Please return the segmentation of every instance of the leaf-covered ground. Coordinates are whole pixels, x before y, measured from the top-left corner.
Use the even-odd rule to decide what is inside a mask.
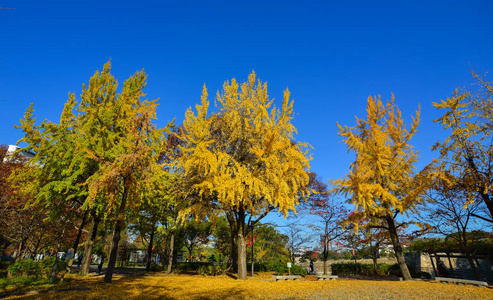
[[[345,279],[334,281],[312,281],[308,280],[294,281],[281,281],[277,282],[271,278],[271,274],[260,274],[254,278],[250,278],[246,281],[240,281],[227,276],[210,277],[173,275],[167,276],[153,276],[133,277],[115,276],[112,284],[106,284],[102,282],[103,277],[75,278],[61,288],[66,289],[77,287],[87,287],[89,290],[77,290],[10,297],[9,299],[149,299],[493,299],[493,289],[469,286],[419,281],[408,282],[380,280],[354,280]]]

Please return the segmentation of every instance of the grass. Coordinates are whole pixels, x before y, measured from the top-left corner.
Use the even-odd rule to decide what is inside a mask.
[[[273,273],[260,273],[244,282],[234,279],[232,275],[210,276],[205,277],[198,275],[175,275],[156,274],[156,276],[114,276],[113,284],[103,284],[103,276],[79,277],[72,275],[70,282],[51,289],[68,289],[78,287],[86,287],[90,290],[75,290],[34,295],[27,295],[8,298],[37,299],[199,299],[345,299],[493,299],[493,289],[473,286],[465,286],[435,283],[423,281],[394,281],[352,280],[346,279],[335,281],[314,281],[308,276],[305,280],[295,281],[275,281],[271,277]]]

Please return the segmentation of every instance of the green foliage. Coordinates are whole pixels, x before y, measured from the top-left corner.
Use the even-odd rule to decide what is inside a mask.
[[[190,272],[195,272],[199,271],[200,267],[209,265],[213,265],[211,263],[203,262],[188,262],[184,263],[180,263],[174,266],[173,265],[173,270],[180,273],[181,272],[185,273]]]
[[[19,261],[8,267],[9,274],[13,277],[18,277],[22,276],[25,277],[32,276],[37,277],[41,275],[41,265],[37,262],[31,259],[27,259],[25,260]]]
[[[332,273],[334,275],[360,275],[371,276],[375,275],[374,272],[374,268],[373,264],[347,263],[337,263],[331,265]],[[398,264],[396,263],[391,265],[383,263],[380,263],[377,270],[379,275],[393,276],[402,277],[402,274]],[[410,269],[411,276],[415,278],[417,274],[414,272],[414,268],[408,265],[409,271]],[[356,272],[356,264],[357,268],[358,272]]]
[[[16,262],[8,267],[8,271],[12,277],[28,277],[33,276],[36,278],[42,276],[46,278],[50,277],[54,263],[55,263],[56,257],[52,256],[41,261],[37,262],[31,259],[28,259]],[[57,273],[67,268],[68,260],[59,260],[57,267]]]
[[[281,262],[277,262],[279,263],[263,264],[261,268],[264,271],[275,272],[276,275],[279,275],[288,274],[289,270],[288,271],[287,263]],[[307,275],[307,271],[303,268],[299,266],[293,264],[290,271],[291,275],[299,275],[304,277]]]
[[[413,244],[408,248],[412,251],[417,251],[431,253],[445,252],[446,253],[463,253],[467,252],[469,253],[473,253],[477,255],[488,255],[493,253],[493,241],[490,239],[472,240],[474,233],[467,233],[469,244],[465,247],[461,246],[456,240],[452,239],[441,240],[437,239],[417,240],[413,242]]]
[[[214,275],[212,276],[216,276],[219,274],[224,272],[224,269],[219,265],[205,264],[201,266],[200,266],[198,270],[199,274],[205,276],[203,277],[210,275],[208,276]]]

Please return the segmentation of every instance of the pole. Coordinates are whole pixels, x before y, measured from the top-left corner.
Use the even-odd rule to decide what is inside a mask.
[[[251,269],[252,275],[250,276],[254,277],[254,229],[252,225],[251,243],[252,253]]]

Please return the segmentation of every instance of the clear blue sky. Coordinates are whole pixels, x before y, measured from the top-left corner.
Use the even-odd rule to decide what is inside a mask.
[[[479,73],[493,70],[493,1],[349,1],[125,1],[18,1],[0,0],[0,7],[17,9],[0,11],[0,144],[15,144],[22,136],[22,132],[13,128],[32,101],[39,120],[46,118],[57,123],[69,91],[80,95],[82,85],[111,57],[113,74],[122,82],[136,71],[144,68],[149,76],[146,91],[150,99],[159,98],[158,125],[163,126],[174,118],[181,124],[186,109],[200,101],[202,85],[206,84],[212,97],[225,81],[233,78],[243,82],[253,69],[262,81],[268,81],[270,97],[282,100],[282,91],[288,86],[293,96],[298,140],[310,143],[313,147],[312,169],[326,179],[344,177],[352,159],[337,134],[336,120],[343,125],[355,125],[354,115],[365,117],[366,100],[369,95],[380,94],[386,100],[393,94],[407,121],[421,103],[422,121],[418,135],[412,142],[422,153],[423,165],[436,155],[428,150],[436,140],[444,137],[443,129],[432,121],[440,116],[430,103],[448,97],[456,87],[471,84],[470,65]]]

